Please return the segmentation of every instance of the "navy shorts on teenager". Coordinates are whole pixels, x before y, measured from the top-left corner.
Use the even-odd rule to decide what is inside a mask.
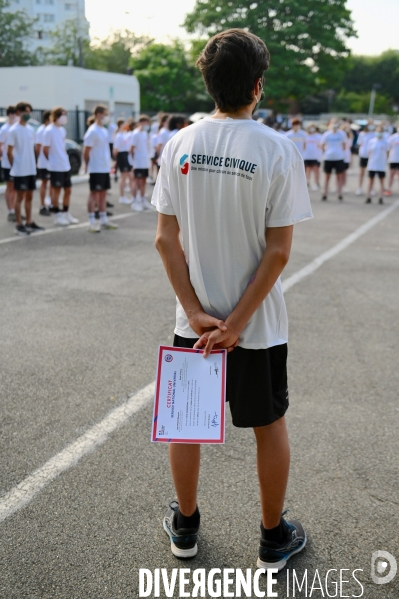
[[[6,182],[12,182],[14,179],[14,177],[10,175],[10,171],[11,169],[2,167],[4,180]]]
[[[359,166],[362,168],[366,168],[368,163],[368,158],[364,158],[360,157],[360,162]]]
[[[111,186],[110,181],[110,173],[90,173],[89,178],[90,191],[104,191],[110,189]]]
[[[63,172],[59,172],[51,171],[50,174],[51,186],[57,188],[68,188],[72,187],[71,175],[70,171]]]
[[[310,167],[319,166],[320,164],[317,160],[313,159],[305,159],[304,161],[305,167]]]
[[[133,167],[129,164],[128,157],[128,153],[129,152],[126,151],[122,152],[118,152],[117,157],[117,165],[121,173],[126,172],[131,172]]]
[[[38,168],[37,171],[37,179],[42,180],[50,180],[50,173],[47,169],[43,168]]]
[[[343,160],[325,160],[324,163],[324,173],[329,174],[331,174],[333,170],[338,174],[342,173],[345,169]]]
[[[22,176],[20,177],[14,176],[14,189],[17,191],[32,191],[36,189],[36,175],[30,175],[28,176]]]
[[[234,426],[244,428],[265,426],[271,424],[283,416],[288,408],[289,402],[287,379],[287,344],[283,344],[264,349],[255,350],[237,347],[227,355],[226,399],[229,403]],[[184,338],[175,334],[173,346],[177,347],[192,348],[198,339],[194,338]]]
[[[389,164],[390,170],[399,170],[399,163],[391,163]]]
[[[135,178],[141,179],[140,178],[144,179],[148,177],[149,173],[149,169],[134,169],[134,174]]]
[[[374,179],[375,176],[377,176],[381,179],[384,179],[386,175],[385,171],[370,171],[372,170],[368,171],[368,175],[370,179]]]

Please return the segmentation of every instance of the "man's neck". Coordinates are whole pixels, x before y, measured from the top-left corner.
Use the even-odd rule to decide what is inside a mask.
[[[98,125],[98,126],[102,127],[103,125],[102,121],[99,119],[95,119],[94,124]]]
[[[236,111],[230,111],[226,112],[219,109],[218,108],[212,118],[217,119],[228,119],[226,118],[237,120],[252,120],[253,113],[256,103],[252,103],[245,106]]]

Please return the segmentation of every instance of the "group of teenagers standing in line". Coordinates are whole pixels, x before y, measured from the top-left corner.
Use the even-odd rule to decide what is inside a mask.
[[[320,189],[320,164],[324,161],[323,169],[325,176],[322,200],[326,201],[328,196],[329,184],[332,172],[336,172],[338,199],[343,201],[343,192],[348,190],[346,186],[347,179],[346,175],[351,163],[354,143],[354,134],[349,121],[340,122],[336,119],[331,119],[327,129],[322,135],[315,125],[311,122],[304,131],[300,119],[293,119],[292,124],[292,129],[285,134],[296,145],[304,160],[307,180],[309,184],[313,172],[315,182],[311,188],[315,191]],[[395,175],[399,176],[399,133],[394,131],[390,125],[383,123],[376,126],[371,120],[360,133],[357,139],[360,163],[359,186],[355,195],[362,195],[364,176],[367,168],[369,181],[366,203],[371,203],[371,196],[376,194],[373,189],[375,176],[379,178],[380,184],[379,204],[383,204],[383,196],[391,196]],[[390,170],[388,189],[384,188],[384,184],[388,163]]]

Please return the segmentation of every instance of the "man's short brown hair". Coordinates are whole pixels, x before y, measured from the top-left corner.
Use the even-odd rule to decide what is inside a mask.
[[[61,117],[64,112],[66,112],[64,108],[60,107],[56,107],[52,109],[51,114],[51,121],[54,123]]]
[[[94,109],[93,113],[95,117],[98,114],[104,114],[108,109],[106,106],[102,105],[97,105]]]
[[[235,111],[253,102],[253,89],[257,79],[262,78],[263,74],[269,67],[270,55],[264,42],[258,37],[241,29],[229,29],[214,36],[209,40],[196,63],[201,71],[208,92],[215,101],[216,107],[224,112]]]
[[[31,113],[33,109],[30,103],[24,102],[19,102],[16,106],[16,111],[19,112],[24,112],[29,109]]]

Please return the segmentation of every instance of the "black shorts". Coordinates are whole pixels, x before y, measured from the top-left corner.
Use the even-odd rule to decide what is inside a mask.
[[[145,179],[148,177],[149,173],[149,169],[134,169],[134,174],[135,178],[141,179]]]
[[[44,180],[49,180],[50,178],[50,172],[46,169],[42,168],[38,168],[37,171],[37,179]]]
[[[35,190],[36,188],[36,175],[28,175],[30,176],[26,176],[20,177],[14,176],[14,189],[18,191],[22,191]]]
[[[51,186],[57,188],[68,188],[72,187],[71,176],[71,171],[61,172],[57,172],[51,171],[50,174]]]
[[[337,174],[344,172],[344,161],[342,160],[325,160],[324,163],[324,173],[329,174],[331,174],[334,169]]]
[[[366,168],[368,163],[368,158],[364,158],[360,157],[360,161],[359,166],[362,168]]]
[[[229,403],[234,426],[243,428],[265,426],[274,422],[283,416],[288,408],[289,402],[287,380],[287,343],[266,349],[253,350],[237,347],[227,356],[226,399]],[[178,347],[192,348],[197,339],[191,338],[184,338],[175,334],[173,346]]]
[[[306,158],[304,161],[305,167],[310,167],[319,166],[320,162],[314,159],[310,159],[306,160]]]
[[[89,178],[90,191],[104,191],[110,189],[111,185],[110,184],[110,173],[90,173]]]
[[[117,165],[121,173],[125,172],[129,172],[132,171],[132,167],[129,163],[128,158],[128,152],[118,152],[117,157]]]
[[[349,168],[349,164],[348,162],[344,162],[344,171],[348,170]]]
[[[4,179],[5,182],[12,182],[14,179],[14,177],[10,175],[10,171],[11,169],[6,168],[2,167]]]
[[[109,144],[111,157],[113,157],[113,143],[110,142]]]
[[[399,163],[390,163],[389,166],[391,170],[399,170]]]
[[[384,179],[386,175],[385,171],[370,171],[372,170],[368,171],[368,175],[370,179],[375,179],[373,178],[377,175],[380,179]]]

